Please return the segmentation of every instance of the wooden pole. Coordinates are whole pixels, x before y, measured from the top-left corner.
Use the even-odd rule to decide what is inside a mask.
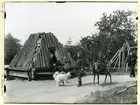
[[[127,62],[125,68],[126,66],[126,73],[128,70],[128,60],[130,48],[128,48],[128,51],[126,61]]]
[[[113,69],[115,68],[118,62],[119,59],[118,56]]]
[[[125,47],[124,45],[121,53],[121,68],[123,72],[124,70],[124,51]]]
[[[118,71],[120,71],[120,52],[119,55],[119,60]]]
[[[120,51],[119,49],[117,52],[113,57],[108,64],[108,67],[116,60]]]
[[[126,63],[125,71],[127,72],[128,70],[128,63]]]
[[[122,55],[123,53],[122,57],[123,55],[122,59],[122,63],[123,73],[125,70],[125,51],[124,49]]]

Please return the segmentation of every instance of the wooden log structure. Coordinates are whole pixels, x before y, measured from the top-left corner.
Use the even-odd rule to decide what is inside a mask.
[[[112,68],[110,67],[114,64],[114,67],[113,68],[116,68],[117,66],[118,70],[119,71],[127,71],[127,64],[128,66],[127,61],[130,49],[134,48],[133,47],[131,48],[128,43],[128,42],[124,43],[123,45],[116,53],[109,62],[108,64],[108,68]],[[125,49],[127,51],[127,55],[125,51]]]
[[[10,76],[16,76],[28,78],[29,80],[33,77],[32,74],[36,74],[34,75],[41,74],[52,74],[56,71],[49,69],[50,65],[49,64],[49,60],[50,56],[49,47],[54,47],[55,49],[55,56],[60,59],[60,60],[63,64],[64,58],[65,56],[71,63],[70,62],[71,67],[75,67],[75,62],[71,56],[63,46],[53,34],[54,33],[48,33],[42,32],[44,33],[35,33],[30,35],[28,39],[25,43],[22,48],[17,54],[11,62],[8,68],[6,68],[8,78]],[[34,68],[30,69],[30,67],[33,63],[34,64]]]

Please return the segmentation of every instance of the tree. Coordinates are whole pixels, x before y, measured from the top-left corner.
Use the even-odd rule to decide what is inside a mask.
[[[102,36],[104,39],[104,41],[102,41],[102,45],[104,46],[100,48],[104,48],[103,52],[108,52],[105,50],[108,50],[112,56],[115,52],[122,47],[123,43],[125,43],[126,40],[128,42],[130,46],[134,46],[136,43],[135,44],[136,28],[136,23],[135,19],[133,19],[134,14],[135,16],[135,12],[130,11],[118,10],[116,12],[115,10],[112,14],[108,15],[105,13],[104,13],[102,18],[94,25],[97,26],[99,30],[99,36]],[[109,49],[106,48],[108,47],[104,45],[109,45],[110,42],[112,42]]]
[[[129,41],[129,43],[133,45],[134,43],[134,39],[136,35],[135,33],[136,29],[136,23],[135,18],[134,20],[132,16],[135,14],[135,13],[131,11],[117,10],[118,11],[114,11],[112,14],[111,13],[108,17],[106,13],[104,13],[102,18],[94,25],[97,26],[99,30],[99,34],[105,35],[107,37],[111,38],[115,38],[116,42],[117,40],[119,45],[120,44],[121,44],[125,41]],[[118,41],[119,39],[121,41]]]
[[[6,37],[5,38],[5,42],[4,46],[5,46],[4,50],[5,56],[5,64],[8,65],[17,53],[20,49],[22,46],[20,43],[20,40],[15,38],[9,33],[9,35],[8,33]]]
[[[136,28],[136,22],[134,18],[133,20],[133,15],[134,17],[135,13],[131,11],[118,10],[116,11],[115,11],[109,15],[108,16],[105,12],[98,22],[96,22],[94,26],[98,28],[98,33],[94,34],[91,35],[93,36],[89,36],[82,38],[80,42],[82,47],[83,46],[86,50],[87,56],[89,59],[90,60],[91,58],[91,61],[97,61],[97,60],[100,56],[105,57],[106,60],[110,60],[114,55],[117,51],[117,50],[121,48],[123,44],[126,40],[128,42],[130,46],[134,46],[136,43],[135,44]]]

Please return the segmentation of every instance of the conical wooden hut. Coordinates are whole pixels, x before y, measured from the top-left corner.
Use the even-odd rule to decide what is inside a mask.
[[[55,48],[55,52],[54,53],[57,59],[58,58],[63,64],[64,60],[64,57],[72,63],[70,63],[71,67],[73,67],[75,66],[75,62],[72,58],[71,56],[66,50],[63,46],[53,34],[54,33],[34,33],[36,34],[31,34],[28,39],[23,46],[21,50],[14,58],[9,65],[10,66],[6,69],[7,71],[7,75],[21,76],[20,74],[22,74],[22,78],[23,77],[29,77],[30,73],[31,74],[29,69],[30,67],[33,63],[34,61],[34,66],[35,70],[42,71],[43,69],[43,72],[49,72],[53,73],[54,72],[53,70],[49,70],[50,63],[49,62],[49,58],[51,53],[50,53],[49,49],[50,47],[54,47]],[[24,73],[24,76],[23,75]]]

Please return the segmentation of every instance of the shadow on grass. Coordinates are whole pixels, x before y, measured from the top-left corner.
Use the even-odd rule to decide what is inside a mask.
[[[115,85],[120,82],[111,82],[113,83],[107,82],[109,83],[103,83],[98,85],[102,87],[103,87],[111,85]],[[97,84],[93,84],[91,81],[90,83],[82,84],[82,86],[80,87],[87,86],[92,86],[93,85],[94,86],[99,84],[95,83]]]
[[[36,75],[36,80],[35,78],[36,81],[45,80],[54,80],[52,75]]]
[[[78,86],[78,82],[77,84],[66,85],[69,86],[74,86],[80,87],[89,86],[93,86],[93,85],[92,81],[91,83],[87,83],[83,84],[80,86]]]
[[[82,84],[82,86],[92,86],[93,84],[93,82],[89,82],[91,83]]]
[[[67,87],[68,86],[76,86],[76,84],[66,84],[65,86]]]
[[[120,82],[111,82],[113,83],[108,82],[106,83],[99,84],[99,85],[99,86],[103,87],[111,85],[115,85]],[[92,86],[98,85],[98,84],[98,83],[93,84],[93,83],[94,82],[89,82],[91,83],[82,84],[82,86],[90,86],[94,85]]]
[[[115,85],[120,82],[111,82],[113,83],[108,82],[107,83],[103,83],[99,85],[103,87],[111,85]]]

